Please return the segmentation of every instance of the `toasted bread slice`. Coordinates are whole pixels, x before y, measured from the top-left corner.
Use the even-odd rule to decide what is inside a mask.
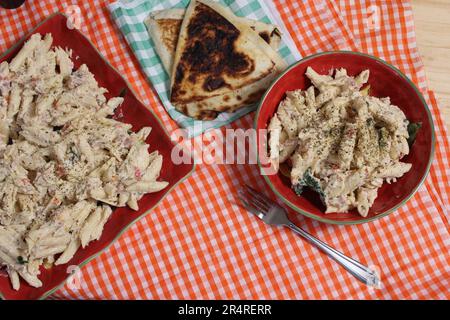
[[[257,34],[248,27],[244,29],[232,13],[216,3],[208,1],[192,0],[186,12],[182,23],[172,70],[170,101],[175,104],[199,101],[237,89],[261,79],[274,71],[275,63],[265,51],[261,44],[267,45],[271,49]]]
[[[167,73],[170,75],[172,70],[173,62],[174,57],[181,25],[186,10],[182,8],[172,8],[163,10],[155,11],[150,14],[145,21],[149,33],[154,42],[156,50],[160,58]],[[278,50],[281,40],[281,33],[276,25],[264,23],[259,21],[250,19],[243,17],[235,17],[243,23],[248,25],[254,31],[275,50]]]
[[[286,64],[276,52],[281,39],[281,35],[276,26],[240,17],[237,17],[228,10],[215,3],[208,1],[197,1],[206,6],[208,4],[220,11],[225,11],[227,16],[234,22],[233,26],[237,25],[241,29],[243,29],[250,39],[256,43],[267,56],[274,62],[274,66],[271,71],[260,79],[252,81],[237,89],[226,88],[219,93],[215,93],[210,97],[205,97],[196,99],[186,100],[182,102],[172,102],[179,111],[191,117],[201,120],[210,120],[216,118],[220,112],[231,112],[243,107],[253,104],[259,100],[266,89],[277,75],[286,68]],[[181,27],[181,22],[186,11],[185,9],[170,9],[153,12],[145,21],[156,47],[156,50],[160,57],[167,72],[171,74],[173,70],[173,62],[175,54],[175,46],[178,41],[177,32]]]

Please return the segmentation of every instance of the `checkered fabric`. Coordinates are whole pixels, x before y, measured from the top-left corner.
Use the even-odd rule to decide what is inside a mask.
[[[427,87],[423,65],[416,45],[412,12],[409,1],[356,0],[350,1],[269,1],[259,1],[265,4],[291,36],[301,56],[327,50],[351,49],[377,55],[401,69],[419,86],[432,111],[437,136],[435,159],[425,183],[408,203],[387,217],[363,225],[347,226],[328,225],[298,216],[297,222],[322,240],[362,262],[379,268],[382,283],[380,289],[369,288],[360,283],[334,262],[291,232],[267,226],[239,207],[235,198],[238,187],[245,181],[270,194],[259,174],[256,165],[198,165],[195,173],[175,189],[155,210],[132,227],[109,249],[82,269],[78,286],[65,286],[51,297],[63,299],[134,299],[197,299],[201,298],[248,299],[449,299],[450,259],[450,243],[448,222],[450,185],[449,141],[435,97]],[[107,0],[49,1],[29,1],[17,11],[0,10],[0,51],[4,51],[35,25],[53,12],[67,10],[70,4],[78,4],[82,15],[81,31],[88,36],[100,51],[129,81],[144,103],[155,111],[170,131],[178,127],[161,104],[155,91],[149,84],[136,58],[110,14]],[[253,112],[217,130],[252,127]]]

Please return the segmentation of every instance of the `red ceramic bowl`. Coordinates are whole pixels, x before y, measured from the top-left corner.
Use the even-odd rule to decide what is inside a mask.
[[[370,95],[378,97],[390,97],[393,104],[399,106],[411,122],[422,122],[422,127],[419,132],[409,155],[401,160],[412,164],[412,169],[395,183],[391,184],[384,183],[378,191],[378,195],[366,218],[362,217],[354,210],[348,213],[324,213],[325,208],[318,197],[314,192],[308,191],[299,196],[291,189],[290,181],[280,173],[273,175],[262,175],[272,190],[290,207],[301,214],[319,221],[334,224],[355,224],[367,222],[383,217],[394,211],[409,200],[423,182],[429,170],[433,158],[435,140],[433,124],[431,114],[422,95],[413,83],[397,69],[380,59],[369,55],[353,52],[325,52],[307,57],[289,67],[271,86],[262,99],[256,114],[255,129],[266,129],[280,102],[285,96],[286,91],[298,89],[305,89],[311,85],[305,74],[307,67],[310,66],[320,74],[327,74],[330,69],[341,68],[347,69],[349,75],[356,75],[366,69],[370,69]],[[260,144],[258,139],[258,152],[267,152],[267,146],[264,142]],[[259,167],[264,167],[259,159]]]
[[[107,223],[100,239],[89,244],[86,248],[78,250],[74,256],[67,264],[56,266],[50,269],[41,268],[41,273],[39,277],[43,284],[42,288],[33,288],[21,280],[21,286],[19,291],[13,291],[9,280],[1,270],[0,273],[0,298],[7,299],[32,299],[45,298],[63,285],[70,274],[71,266],[82,267],[109,247],[123,233],[135,222],[151,212],[156,205],[179,183],[191,174],[194,169],[194,164],[185,164],[175,165],[171,160],[171,153],[174,145],[164,127],[155,114],[140,102],[126,81],[101,55],[90,42],[76,29],[71,30],[66,27],[67,19],[63,14],[54,14],[33,30],[0,58],[0,62],[10,59],[15,56],[22,46],[23,42],[33,33],[51,33],[53,37],[53,45],[70,48],[73,52],[73,57],[80,57],[74,61],[76,69],[84,62],[96,78],[100,86],[108,88],[107,98],[120,95],[124,96],[124,101],[115,114],[120,115],[117,120],[132,124],[132,130],[136,131],[145,126],[151,126],[152,130],[147,140],[150,146],[150,151],[158,150],[164,159],[160,179],[169,182],[168,187],[160,192],[145,195],[139,202],[139,211],[134,211],[126,207],[116,209]]]

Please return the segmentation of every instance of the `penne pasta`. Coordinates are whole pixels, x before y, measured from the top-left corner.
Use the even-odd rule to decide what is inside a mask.
[[[149,145],[145,142],[151,131],[151,127],[145,127],[134,133],[130,124],[121,123],[110,117],[125,99],[120,97],[105,98],[106,89],[100,87],[86,65],[82,65],[75,71],[70,51],[52,47],[52,38],[50,34],[43,36],[35,33],[10,63],[4,62],[0,65],[0,267],[6,266],[13,290],[20,290],[20,278],[33,287],[41,287],[43,283],[39,280],[40,266],[48,267],[69,263],[80,247],[84,248],[101,237],[104,227],[113,212],[111,206],[120,207],[128,206],[135,211],[139,209],[138,200],[148,193],[157,192],[167,187],[168,182],[158,181],[164,158],[156,150],[149,154]]]
[[[391,183],[411,169],[411,164],[400,162],[401,158],[409,153],[408,135],[408,121],[400,108],[391,104],[389,98],[377,98],[369,95],[368,89],[360,89],[368,82],[370,73],[367,69],[354,77],[349,76],[345,69],[336,70],[334,74],[321,75],[309,66],[305,73],[313,85],[306,90],[289,91],[269,123],[269,158],[292,165],[289,173],[293,190],[300,195],[306,186],[318,193],[326,207],[325,213],[336,212],[346,212],[355,208],[362,216],[366,216],[377,195],[377,191],[384,181]],[[137,190],[145,186],[133,184],[128,186],[129,190]]]

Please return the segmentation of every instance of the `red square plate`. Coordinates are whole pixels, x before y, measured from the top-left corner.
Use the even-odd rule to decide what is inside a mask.
[[[77,30],[67,28],[67,17],[59,12],[49,17],[11,48],[0,58],[0,62],[12,59],[21,48],[23,43],[34,33],[46,34],[51,33],[53,37],[53,45],[72,49],[74,57],[80,57],[74,61],[76,69],[84,63],[94,75],[100,86],[108,89],[107,98],[120,95],[124,96],[124,102],[116,113],[121,115],[119,120],[133,125],[133,130],[137,131],[144,126],[151,126],[152,130],[147,140],[150,145],[150,151],[157,150],[162,154],[164,160],[160,179],[169,182],[169,186],[160,192],[145,195],[139,202],[139,211],[134,211],[126,207],[116,209],[110,219],[105,226],[102,236],[98,241],[94,241],[87,247],[78,251],[69,263],[48,269],[41,267],[41,273],[39,277],[43,284],[42,288],[34,288],[22,281],[19,291],[13,291],[8,277],[0,273],[0,297],[4,299],[42,299],[48,296],[64,284],[69,275],[68,266],[83,266],[106,249],[135,222],[146,215],[178,184],[192,173],[194,169],[194,164],[185,164],[175,165],[171,160],[171,152],[174,145],[157,116],[140,102],[124,78],[103,58],[90,41]]]

